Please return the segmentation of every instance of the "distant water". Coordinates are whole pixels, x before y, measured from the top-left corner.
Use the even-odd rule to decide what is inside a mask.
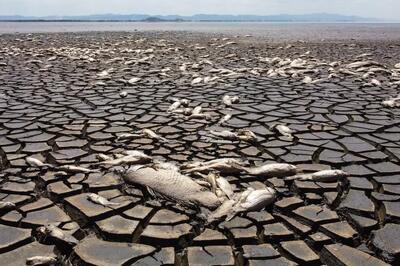
[[[75,32],[98,31],[181,31],[213,33],[219,33],[233,35],[244,35],[248,34],[260,37],[266,37],[272,40],[278,41],[291,40],[319,40],[323,39],[328,40],[348,39],[365,40],[400,40],[400,23],[282,23],[260,22],[159,22],[155,23],[141,22],[0,22],[0,33],[32,33],[55,32]]]

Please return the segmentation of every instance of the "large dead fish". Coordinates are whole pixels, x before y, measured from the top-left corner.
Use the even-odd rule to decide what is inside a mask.
[[[273,163],[271,164],[265,164],[257,167],[245,168],[245,171],[250,175],[258,176],[262,176],[267,178],[272,177],[281,177],[288,176],[296,174],[297,169],[296,166],[290,164],[282,163]]]
[[[325,182],[331,182],[336,181],[341,178],[346,177],[349,175],[347,172],[340,170],[323,170],[314,173],[298,175],[287,177],[286,176],[285,180],[297,180],[306,181]]]
[[[189,173],[200,172],[200,173],[204,172],[217,171],[222,174],[236,174],[244,171],[244,166],[246,165],[242,162],[236,159],[230,158],[224,158],[220,159],[217,159],[205,162],[197,162],[186,164],[181,167],[185,172]]]
[[[220,202],[216,195],[195,182],[190,177],[183,175],[176,171],[163,169],[156,169],[149,167],[140,167],[136,166],[130,168],[122,174],[123,179],[130,184],[138,184],[147,187],[150,191],[159,196],[166,199],[179,203],[183,205],[195,207],[202,206],[212,209],[217,208],[220,204]]]

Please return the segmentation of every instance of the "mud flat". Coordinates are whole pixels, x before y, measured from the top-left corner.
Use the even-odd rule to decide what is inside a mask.
[[[36,256],[74,265],[385,265],[400,264],[400,108],[381,105],[384,100],[395,99],[400,91],[400,43],[393,41],[269,42],[261,37],[172,32],[92,32],[85,33],[24,34],[2,35],[0,41],[0,142],[1,176],[0,193],[1,203],[0,218],[0,258],[3,265],[25,265],[27,259]],[[206,224],[198,211],[152,195],[145,187],[125,184],[119,175],[105,167],[100,172],[74,173],[45,166],[39,169],[28,164],[25,158],[32,157],[55,166],[73,165],[94,169],[99,161],[98,154],[113,155],[126,150],[139,150],[150,156],[179,166],[188,162],[228,158],[243,160],[252,167],[268,163],[289,163],[305,174],[328,169],[339,169],[348,173],[348,177],[327,182],[288,180],[275,176],[251,175],[242,172],[223,175],[236,193],[251,187],[255,189],[272,188],[277,192],[276,201],[261,211],[243,213],[230,220]],[[209,132],[231,131],[238,135],[245,129],[255,134],[255,141],[244,141],[240,138],[220,139]],[[182,107],[170,108],[177,99],[189,99],[188,110],[175,111]],[[105,206],[89,200],[90,192],[107,199]],[[118,141],[145,129],[150,129],[158,135],[141,134]],[[278,124],[290,128],[290,132],[276,130]]]

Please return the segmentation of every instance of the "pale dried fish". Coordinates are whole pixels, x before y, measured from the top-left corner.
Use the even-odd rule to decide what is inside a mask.
[[[222,174],[236,174],[241,172],[244,171],[244,163],[238,160],[231,158],[225,158],[221,159],[217,159],[206,162],[200,162],[190,163],[182,166],[181,169],[185,169],[183,170],[188,173],[200,172],[200,173],[213,171],[217,171],[221,173]]]
[[[197,207],[198,205],[213,209],[217,208],[220,204],[220,202],[215,194],[214,194],[198,184],[189,177],[181,174],[175,170],[156,169],[149,167],[132,167],[122,174],[123,179],[130,184],[137,184],[142,185],[148,188],[156,194],[162,197],[187,206],[193,206]]]
[[[165,138],[160,136],[153,131],[149,129],[145,129],[141,130],[141,133],[146,136],[152,139],[153,139],[163,142],[168,142],[170,141]]]
[[[53,266],[57,265],[57,259],[56,257],[44,256],[34,256],[26,259],[26,265],[31,266]]]
[[[57,170],[66,172],[71,173],[92,173],[99,172],[99,170],[90,169],[82,167],[71,165],[62,165],[64,166],[59,166],[58,165]]]
[[[120,204],[121,203],[116,203],[112,202],[105,198],[97,194],[93,193],[89,193],[88,195],[87,193],[87,199],[96,204],[102,205],[102,206],[106,207],[119,206]]]
[[[134,77],[128,80],[129,85],[130,84],[133,85],[140,81],[142,79],[138,77]]]
[[[228,181],[224,178],[220,176],[217,176],[216,180],[216,184],[224,193],[229,199],[232,199],[234,194],[232,187]]]
[[[39,167],[37,168],[44,167],[54,167],[50,164],[48,164],[44,163],[38,159],[37,159],[33,157],[28,157],[25,159],[28,164],[29,165],[33,167]]]
[[[250,175],[266,177],[266,178],[273,177],[281,177],[288,176],[296,174],[297,170],[297,167],[293,165],[285,163],[273,163],[269,164],[265,164],[257,167],[245,168],[245,171]]]
[[[64,242],[70,245],[74,245],[78,243],[78,240],[66,231],[59,228],[53,224],[49,224],[38,228],[37,231],[40,236],[41,237],[45,238],[50,237],[56,239],[56,240]]]
[[[222,117],[218,123],[219,124],[221,125],[222,124],[226,122],[232,118],[232,115],[231,114],[227,114],[223,117]]]
[[[284,178],[286,179],[284,180],[297,180],[306,181],[325,182],[331,182],[336,181],[341,178],[349,176],[350,175],[346,172],[341,170],[322,170],[317,172],[308,174],[297,175]]]
[[[230,106],[234,103],[235,103],[239,102],[239,98],[238,96],[234,96],[224,95],[222,99],[222,101],[226,106]]]
[[[290,139],[293,139],[293,131],[287,126],[285,125],[278,124],[271,126],[271,128],[270,129],[277,132],[286,137]]]

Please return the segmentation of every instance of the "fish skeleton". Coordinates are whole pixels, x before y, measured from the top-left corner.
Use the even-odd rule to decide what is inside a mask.
[[[257,167],[245,168],[245,171],[250,175],[258,176],[262,176],[267,178],[272,177],[280,177],[292,175],[296,174],[297,169],[296,166],[290,164],[282,163],[273,163],[271,164],[265,164]]]
[[[348,173],[344,171],[340,170],[322,170],[317,172],[309,174],[298,175],[292,176],[285,178],[285,180],[296,180],[307,181],[326,182],[331,182],[336,181],[341,178],[349,176],[348,175]]]
[[[87,199],[94,203],[101,205],[105,207],[116,206],[120,205],[120,203],[116,203],[112,202],[105,198],[97,194],[93,193],[89,193],[87,196]]]
[[[122,174],[123,179],[129,184],[138,184],[146,187],[158,194],[172,201],[180,203],[187,206],[196,206],[200,205],[212,209],[217,208],[220,204],[220,202],[215,194],[201,186],[191,179],[190,177],[183,175],[176,171],[163,169],[156,169],[149,167],[139,167],[132,167]]]

